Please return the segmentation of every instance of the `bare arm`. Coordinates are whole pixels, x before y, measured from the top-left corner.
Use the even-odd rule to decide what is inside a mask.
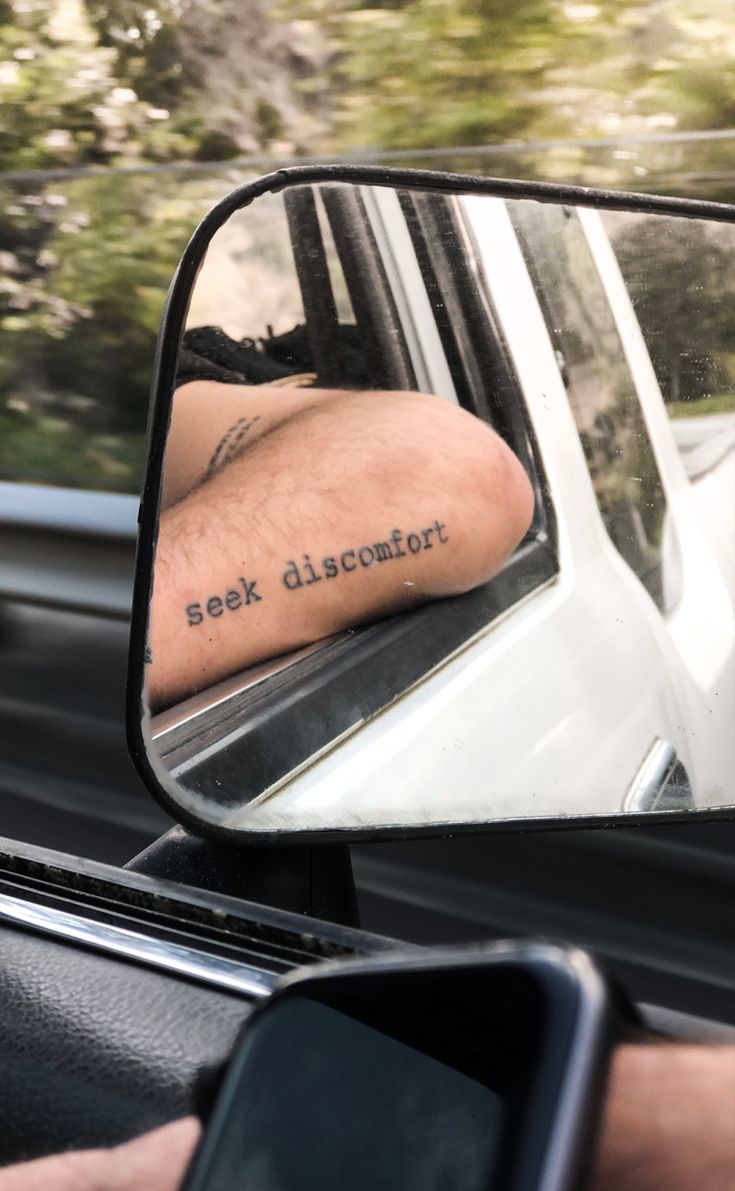
[[[233,672],[349,627],[436,597],[464,592],[495,575],[528,528],[534,504],[530,484],[515,456],[491,429],[474,417],[430,395],[391,392],[334,395],[300,411],[265,434],[241,456],[161,516],[149,634],[152,662],[148,669],[152,705],[174,701]]]
[[[706,1046],[662,1044],[621,1047],[615,1055],[606,1105],[600,1146],[589,1191],[716,1191],[731,1191],[735,1184],[735,1046]]]
[[[257,439],[300,411],[320,404],[336,395],[334,390],[263,385],[249,386],[202,380],[190,382],[178,388],[174,393],[163,477],[162,508],[166,508],[180,500],[201,483],[210,479],[249,448]]]
[[[0,1169],[0,1191],[178,1191],[200,1133],[200,1126],[194,1118],[187,1117],[114,1148],[70,1152]]]
[[[735,1046],[621,1046],[614,1059],[599,1148],[589,1187],[591,1191],[690,1191],[730,1191],[735,1181]],[[0,1191],[176,1191],[199,1134],[199,1125],[190,1117],[114,1149],[69,1153],[0,1170]]]

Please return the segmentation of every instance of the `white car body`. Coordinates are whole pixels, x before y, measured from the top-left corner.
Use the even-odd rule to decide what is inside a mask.
[[[735,440],[716,453],[716,461],[694,483],[688,478],[630,299],[599,215],[588,209],[579,214],[623,342],[667,498],[668,510],[664,536],[664,579],[677,591],[673,608],[663,615],[606,533],[555,353],[504,200],[465,196],[460,200],[521,385],[543,462],[558,525],[559,574],[495,620],[413,689],[280,785],[235,812],[230,825],[258,830],[359,828],[382,823],[395,830],[397,816],[414,826],[559,816],[602,816],[645,809],[635,794],[662,751],[682,762],[690,779],[695,809],[732,804],[735,752]],[[397,301],[421,386],[456,401],[449,371],[396,197],[388,191],[370,200],[375,233]]]

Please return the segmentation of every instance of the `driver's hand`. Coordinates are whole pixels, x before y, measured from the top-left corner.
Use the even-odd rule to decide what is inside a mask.
[[[200,1126],[194,1117],[186,1117],[114,1148],[79,1151],[47,1157],[0,1170],[0,1191],[178,1191],[200,1133]]]

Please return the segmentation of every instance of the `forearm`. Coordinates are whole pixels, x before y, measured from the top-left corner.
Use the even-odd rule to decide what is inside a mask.
[[[591,1182],[591,1191],[730,1191],[735,1185],[735,1047],[655,1044],[620,1047],[614,1058],[601,1133],[601,1140]]]
[[[200,1133],[200,1126],[194,1118],[188,1117],[162,1127],[117,1147],[73,1152],[51,1156],[0,1170],[0,1191],[178,1191]]]
[[[161,518],[149,638],[152,654],[149,677],[153,705],[208,686],[227,674],[349,627],[431,598],[464,592],[494,575],[526,531],[533,506],[529,483],[515,457],[494,433],[476,419],[435,399],[414,394],[373,394],[333,400],[328,407],[302,411]]]

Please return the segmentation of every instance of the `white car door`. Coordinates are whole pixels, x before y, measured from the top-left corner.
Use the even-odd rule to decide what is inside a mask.
[[[505,202],[486,198],[463,198],[458,208],[467,224],[464,248],[484,280],[499,330],[511,354],[543,462],[546,488],[555,516],[558,572],[495,618],[417,685],[259,804],[260,821],[283,827],[296,818],[302,826],[318,827],[324,818],[357,828],[363,820],[392,822],[397,805],[428,825],[477,820],[491,804],[493,817],[606,814],[651,808],[678,760],[688,771],[693,763],[681,691],[672,677],[657,606],[681,586],[677,543],[668,531],[649,543],[643,512],[634,504],[624,528],[638,533],[626,558],[614,544],[601,512],[555,350]],[[414,359],[424,356],[424,376],[450,400],[456,398],[430,308],[406,243],[389,270],[404,324],[413,326]],[[627,385],[626,405],[641,415],[638,394],[623,355],[605,292],[583,233],[577,241],[587,302],[596,316],[588,331],[600,354],[590,375],[607,370],[611,351],[616,353],[617,381]],[[666,492],[655,495],[661,525],[667,524]],[[403,232],[394,219],[393,250]]]
[[[599,214],[585,210],[580,217],[612,308],[640,398],[667,501],[668,513],[666,528],[677,550],[678,564],[674,587],[660,612],[656,626],[664,655],[684,713],[679,729],[688,744],[689,777],[701,805],[727,805],[730,801],[735,766],[735,577],[735,451],[733,447],[733,414],[714,418],[715,434],[707,439],[707,458],[694,468],[692,458],[682,453],[675,434],[693,423],[689,420],[670,421],[634,309]],[[681,351],[695,353],[697,338],[697,306],[691,303],[691,341],[681,344]],[[670,221],[670,234],[686,238],[691,220]]]
[[[587,675],[576,675],[578,697],[596,707],[598,744],[590,750],[596,756],[607,724],[609,773],[628,783],[627,809],[645,809],[656,798],[655,770],[678,756],[691,780],[695,806],[727,802],[727,775],[733,772],[732,738],[724,724],[733,722],[733,615],[724,579],[693,515],[691,496],[638,325],[599,217],[592,211],[575,212],[535,203],[508,204],[533,279],[505,284],[517,264],[517,249],[501,231],[503,216],[497,203],[497,229],[489,230],[485,201],[465,199],[487,281],[503,321],[537,431],[560,521],[561,580],[573,575],[570,603],[580,618],[565,647],[574,654],[580,640],[588,640]],[[589,716],[591,708],[574,713],[574,692],[560,684],[559,695],[572,716]],[[597,789],[606,783],[605,773],[590,775]],[[635,783],[636,760],[648,757]]]

